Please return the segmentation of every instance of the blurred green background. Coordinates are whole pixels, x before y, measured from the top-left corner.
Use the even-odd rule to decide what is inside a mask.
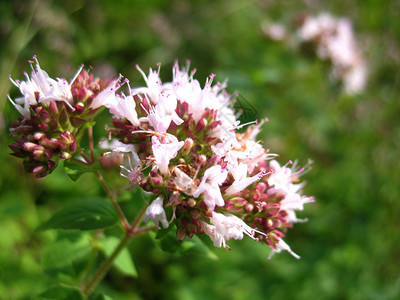
[[[0,180],[0,299],[32,299],[52,283],[46,252],[56,237],[56,232],[33,232],[36,227],[68,202],[101,194],[101,189],[90,174],[82,176],[78,183],[71,182],[60,168],[45,179],[35,180],[23,171],[22,162],[11,156],[7,144],[11,143],[7,127],[18,114],[7,100],[6,95],[17,96],[19,91],[7,80],[10,73],[14,79],[23,79],[23,71],[29,69],[28,60],[37,55],[42,67],[53,77],[71,78],[81,63],[93,67],[93,74],[101,76],[116,76],[119,72],[130,79],[132,85],[144,85],[134,66],[138,64],[146,71],[161,61],[162,79],[171,80],[171,66],[177,58],[183,65],[188,58],[197,72],[195,76],[202,84],[210,73],[215,73],[219,81],[229,78],[228,92],[238,91],[256,111],[251,119],[268,117],[270,122],[264,125],[260,138],[273,153],[279,153],[281,164],[296,158],[304,165],[310,157],[314,162],[312,171],[302,178],[307,181],[304,194],[316,196],[316,204],[307,204],[300,217],[310,219],[307,223],[296,224],[285,240],[302,258],[298,261],[287,253],[278,254],[267,261],[269,249],[249,239],[229,242],[233,250],[214,249],[217,259],[197,253],[175,254],[163,252],[148,235],[135,238],[129,246],[139,277],[127,277],[114,268],[100,287],[115,299],[397,299],[400,295],[400,162],[400,116],[400,1],[242,1],[238,0],[164,1],[87,1],[81,0],[59,1],[1,1],[0,5],[0,93],[1,162]],[[279,22],[290,28],[301,13],[317,14],[323,11],[350,18],[368,64],[368,84],[364,92],[356,96],[345,96],[339,84],[329,81],[329,65],[286,44],[266,39],[261,27],[262,22]],[[105,132],[100,125],[96,135],[100,136]],[[122,204],[129,210],[131,200]]]

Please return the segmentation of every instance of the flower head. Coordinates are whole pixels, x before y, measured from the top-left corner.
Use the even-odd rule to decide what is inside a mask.
[[[337,18],[327,13],[322,13],[316,17],[308,16],[302,25],[298,30],[298,36],[303,43],[312,43],[315,47],[318,57],[324,60],[329,60],[333,65],[332,73],[333,77],[342,81],[344,85],[345,92],[350,95],[360,93],[365,87],[367,76],[367,67],[365,61],[361,52],[357,45],[352,26],[350,20],[346,18]]]
[[[92,106],[105,87],[104,83],[99,79],[95,79],[84,70],[82,65],[70,82],[63,78],[52,79],[40,66],[38,60],[34,56],[35,64],[31,62],[32,71],[30,76],[25,72],[26,81],[11,80],[20,90],[22,96],[13,100],[9,97],[9,99],[22,116],[11,125],[10,133],[15,139],[15,143],[10,145],[13,155],[23,159],[25,168],[37,177],[44,177],[53,171],[60,160],[69,160],[79,152],[75,135],[81,127],[93,118],[100,106]]]
[[[147,76],[140,70],[148,86],[131,89],[129,101],[124,100],[123,106],[118,101],[109,107],[113,116],[113,127],[109,129],[109,134],[121,142],[113,147],[114,151],[125,153],[126,158],[121,168],[121,175],[129,180],[130,186],[136,185],[157,196],[146,212],[146,220],[153,218],[155,224],[162,223],[165,229],[168,225],[164,208],[173,207],[173,215],[171,221],[177,225],[177,238],[181,241],[186,237],[190,238],[195,234],[206,233],[217,247],[228,247],[227,242],[231,239],[242,239],[244,235],[268,245],[276,252],[284,249],[293,254],[283,241],[284,231],[297,221],[294,211],[301,209],[307,198],[301,195],[301,184],[294,183],[296,171],[289,171],[270,159],[277,156],[262,147],[256,137],[264,120],[257,125],[240,124],[232,107],[233,96],[225,92],[226,82],[213,84],[215,75],[210,75],[203,87],[193,78],[194,71],[189,73],[188,68],[181,70],[177,64],[173,67],[173,82],[162,83],[158,71],[151,70]],[[235,130],[244,126],[249,126],[244,133],[239,133]]]

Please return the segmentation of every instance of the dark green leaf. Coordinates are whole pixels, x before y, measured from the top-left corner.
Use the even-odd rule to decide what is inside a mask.
[[[77,288],[69,286],[64,285],[60,285],[51,288],[43,292],[39,295],[39,299],[63,300],[83,300],[84,298],[81,292]]]
[[[102,199],[90,199],[88,200],[84,200],[74,203],[53,215],[49,220],[37,228],[37,230],[58,229],[71,229],[88,230],[105,228],[114,225],[119,221],[118,216],[112,204]]]
[[[64,161],[64,169],[67,175],[74,181],[75,181],[83,174],[89,172],[95,172],[100,169],[99,168],[99,164],[95,164],[88,166],[87,166],[82,163],[77,162],[72,160],[67,160],[69,161]]]

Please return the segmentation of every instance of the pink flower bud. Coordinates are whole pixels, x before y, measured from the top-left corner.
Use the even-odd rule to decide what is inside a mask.
[[[36,146],[37,146],[37,144],[29,142],[27,142],[23,144],[23,148],[25,151],[32,152],[34,151]]]
[[[49,127],[49,125],[45,123],[41,123],[37,126],[43,131],[48,131]]]
[[[83,103],[81,102],[80,102],[76,104],[75,107],[76,110],[74,111],[78,114],[81,114],[85,109],[85,107]]]
[[[42,132],[35,132],[33,136],[36,141],[37,139],[37,141],[43,138],[44,136],[45,138],[45,134]]]
[[[49,112],[51,116],[55,117],[59,115],[59,112],[56,101],[50,101],[48,109],[49,109]]]
[[[207,124],[207,120],[205,119],[200,119],[198,123],[196,125],[195,129],[195,133],[198,134],[202,132],[206,128]]]
[[[62,127],[62,128],[66,129],[68,128],[69,120],[68,114],[65,108],[63,108],[60,114],[59,120],[60,124]]]

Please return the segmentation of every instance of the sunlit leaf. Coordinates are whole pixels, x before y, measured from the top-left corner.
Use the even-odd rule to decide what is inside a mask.
[[[138,275],[137,271],[131,256],[127,248],[124,248],[117,257],[114,261],[113,264],[116,268],[124,274],[130,276],[137,277]],[[117,247],[120,241],[117,237],[112,236],[104,237],[100,242],[106,255],[110,256]]]

